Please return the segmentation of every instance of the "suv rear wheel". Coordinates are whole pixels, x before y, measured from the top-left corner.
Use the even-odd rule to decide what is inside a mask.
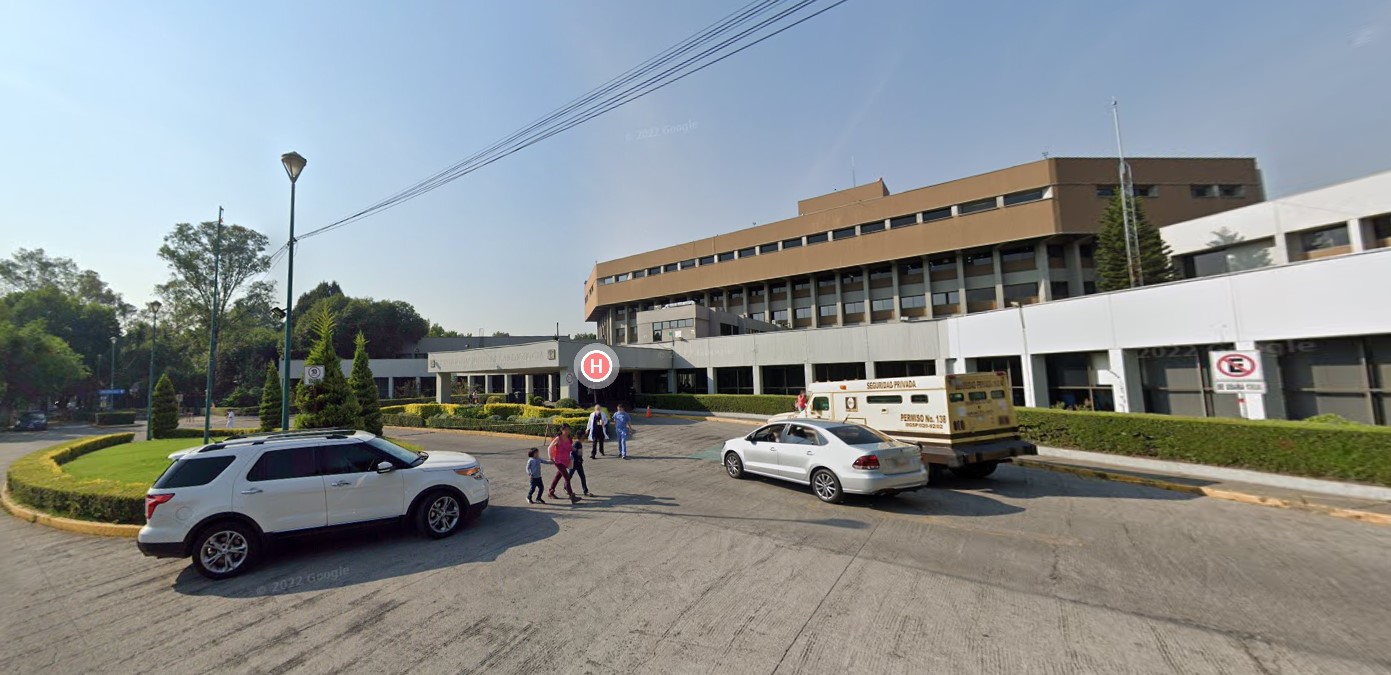
[[[437,490],[426,495],[418,507],[416,517],[417,528],[428,537],[435,539],[445,538],[457,532],[462,526],[465,515],[465,508],[462,499],[455,493],[445,490]]]
[[[260,555],[260,541],[250,527],[235,521],[220,521],[203,528],[195,539],[192,560],[195,569],[206,578],[220,580],[239,575],[251,567]]]

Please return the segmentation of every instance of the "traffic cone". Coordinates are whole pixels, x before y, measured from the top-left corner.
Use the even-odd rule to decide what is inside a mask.
[[[646,416],[647,418],[651,418],[651,410],[650,403],[647,407],[646,412]]]

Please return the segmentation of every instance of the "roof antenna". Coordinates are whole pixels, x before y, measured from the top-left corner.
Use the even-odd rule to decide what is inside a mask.
[[[852,155],[850,159],[851,160],[852,178],[852,188],[857,185],[856,174],[856,170],[854,156]]]

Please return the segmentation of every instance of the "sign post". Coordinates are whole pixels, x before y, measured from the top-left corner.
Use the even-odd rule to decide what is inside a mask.
[[[1265,394],[1267,389],[1262,366],[1261,353],[1257,351],[1215,351],[1210,354],[1213,391],[1217,393],[1237,393],[1243,419],[1247,416],[1245,394]]]

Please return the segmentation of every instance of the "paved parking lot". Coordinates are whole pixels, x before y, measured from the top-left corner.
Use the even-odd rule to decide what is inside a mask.
[[[603,458],[585,463],[596,498],[578,504],[526,505],[525,440],[414,430],[391,431],[431,449],[460,449],[478,454],[493,482],[493,507],[459,536],[438,542],[391,531],[297,543],[243,577],[215,584],[196,575],[186,562],[142,558],[131,540],[91,538],[0,517],[0,668],[5,672],[126,672],[805,673],[1385,673],[1391,667],[1391,528],[1006,466],[990,480],[945,482],[930,490],[885,500],[854,499],[844,506],[821,505],[807,490],[761,480],[731,481],[710,458],[718,441],[750,430],[739,424],[656,419],[643,421],[631,461]],[[90,430],[57,430],[34,436],[0,434],[0,464],[65,437]]]

